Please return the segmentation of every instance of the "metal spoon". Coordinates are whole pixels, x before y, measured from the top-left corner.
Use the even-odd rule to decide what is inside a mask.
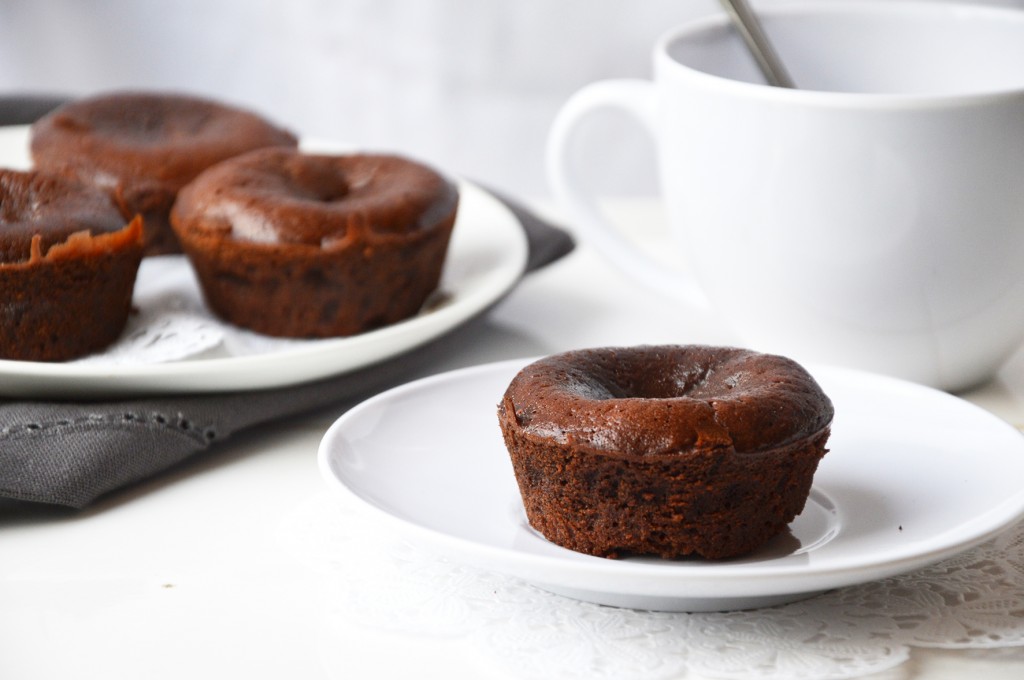
[[[750,8],[746,0],[720,0],[745,42],[770,85],[795,89],[795,85],[764,32],[759,20]]]

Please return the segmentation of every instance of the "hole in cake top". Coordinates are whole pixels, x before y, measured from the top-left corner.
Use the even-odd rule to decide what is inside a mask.
[[[282,130],[275,130],[272,125],[250,112],[199,97],[164,93],[122,92],[75,100],[61,107],[43,119],[44,124],[73,135],[84,134],[103,137],[120,145],[133,145],[159,147],[171,142],[187,144],[207,140],[228,141],[258,131],[286,142],[291,135]]]
[[[585,368],[567,368],[559,381],[561,388],[580,397],[593,400],[624,399],[666,400],[686,398],[705,400],[732,390],[743,384],[748,373],[724,364],[721,357],[704,356],[699,351],[684,359],[675,352],[652,349],[650,354],[633,352],[613,352],[587,357]]]
[[[337,156],[306,154],[288,149],[263,149],[225,162],[205,173],[180,194],[174,210],[178,222],[194,222],[203,229],[219,231],[239,240],[266,243],[290,243],[342,248],[352,240],[374,237],[403,238],[441,226],[453,216],[459,199],[456,188],[436,172],[413,161],[396,156],[367,154]]]
[[[32,126],[31,153],[36,167],[74,174],[89,182],[100,182],[127,190],[149,192],[157,189],[174,193],[211,165],[254,149],[269,147],[297,147],[297,137],[252,112],[200,97],[162,92],[124,91],[73,100],[44,116]]]
[[[678,452],[693,448],[756,451],[794,441],[827,428],[833,416],[832,406],[809,373],[787,358],[735,349],[697,346],[662,346],[581,350],[545,358],[525,368],[513,380],[506,393],[504,412],[514,412],[519,425],[534,436],[566,443],[570,441],[602,451],[644,455]]]

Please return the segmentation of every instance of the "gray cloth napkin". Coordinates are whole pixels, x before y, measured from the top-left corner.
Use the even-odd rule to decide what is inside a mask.
[[[428,366],[448,343],[471,342],[475,320],[424,346],[362,370],[298,386],[262,391],[143,398],[108,402],[32,402],[0,400],[0,498],[83,508],[105,493],[152,476],[197,453],[206,450],[240,430],[321,407],[337,405],[341,409],[404,380],[414,372]],[[529,242],[528,272],[559,259],[573,249],[573,241],[566,232],[544,221],[510,198],[492,192],[517,215]],[[28,109],[37,116],[46,106],[15,108],[18,112]],[[31,122],[29,117],[5,120],[10,124]],[[7,110],[0,101],[0,122]]]
[[[68,98],[64,96],[36,95],[29,95],[13,96],[9,95],[0,97],[0,125],[21,125],[30,124],[59,105],[65,102]]]

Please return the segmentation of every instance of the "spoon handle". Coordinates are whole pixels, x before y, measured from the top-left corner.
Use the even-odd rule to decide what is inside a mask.
[[[779,58],[763,30],[760,22],[750,8],[746,0],[720,0],[722,5],[730,16],[770,85],[795,89],[795,85]]]

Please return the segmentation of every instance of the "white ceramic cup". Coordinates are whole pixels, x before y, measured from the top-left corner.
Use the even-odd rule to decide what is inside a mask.
[[[654,48],[654,79],[600,81],[576,93],[557,116],[549,137],[547,165],[553,192],[574,220],[582,236],[627,273],[692,305],[709,305],[731,323],[745,345],[807,361],[850,366],[894,375],[949,390],[960,390],[988,379],[1024,339],[1024,11],[961,5],[861,0],[786,6],[760,12],[764,26],[799,90],[765,86],[754,63],[724,15],[691,23],[668,33]],[[671,268],[646,255],[606,219],[579,176],[580,125],[596,111],[610,108],[627,112],[649,130],[656,143],[662,194],[672,234],[687,266]]]

